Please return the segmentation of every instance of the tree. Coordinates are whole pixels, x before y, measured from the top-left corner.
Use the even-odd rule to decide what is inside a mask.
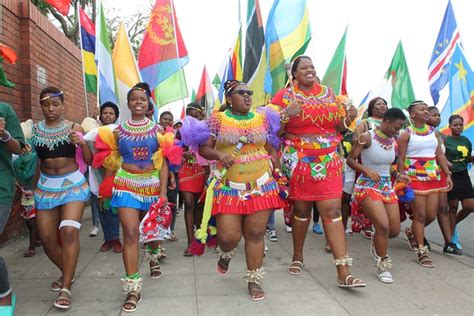
[[[34,5],[38,8],[43,15],[48,16],[53,23],[60,28],[67,37],[79,47],[79,29],[77,13],[78,6],[82,7],[91,18],[92,21],[95,21],[96,15],[96,0],[72,0],[71,5],[74,9],[72,13],[66,17],[62,16],[58,11],[43,0],[31,0]],[[105,8],[105,12],[108,22],[108,29],[110,42],[114,45],[118,29],[122,20],[127,30],[131,45],[135,55],[137,57],[138,53],[146,27],[148,19],[148,15],[151,10],[151,4],[149,9],[142,10],[138,9],[134,13],[125,16],[116,10]]]

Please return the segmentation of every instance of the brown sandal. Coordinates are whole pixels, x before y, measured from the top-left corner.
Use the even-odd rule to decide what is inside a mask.
[[[162,275],[161,267],[159,263],[159,261],[153,262],[151,260],[150,265],[150,274],[152,279],[157,279],[161,277]]]
[[[424,247],[420,247],[417,251],[417,262],[424,267],[429,268],[434,268],[435,266],[431,259],[429,255],[429,251],[428,251],[426,246],[422,246]]]
[[[127,313],[131,313],[136,311],[140,302],[141,302],[141,296],[139,293],[135,291],[130,291],[132,292],[127,293],[126,299],[123,305],[122,306],[122,311],[126,312]],[[129,308],[125,307],[128,306]]]
[[[413,235],[411,228],[406,228],[405,230],[406,238],[407,236],[409,246],[411,250],[416,251],[418,246],[418,245]]]
[[[220,253],[216,268],[217,268],[218,273],[222,275],[226,274],[229,268],[230,262],[234,254],[234,250],[232,250],[227,252],[220,250]]]

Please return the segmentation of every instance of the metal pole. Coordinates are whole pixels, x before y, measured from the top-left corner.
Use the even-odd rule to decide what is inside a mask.
[[[83,53],[82,38],[80,13],[79,10],[80,5],[78,2],[78,7],[76,8],[79,26],[80,47],[81,49],[81,60],[83,76],[83,85],[85,97],[86,112],[86,116],[89,117],[88,99],[87,94],[86,84],[85,71]]]

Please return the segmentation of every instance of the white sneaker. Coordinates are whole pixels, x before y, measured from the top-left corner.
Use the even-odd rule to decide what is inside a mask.
[[[292,227],[289,225],[285,225],[285,229],[287,233],[291,233],[292,231]]]
[[[90,231],[90,237],[96,237],[98,235],[99,231],[99,227],[97,226],[93,226]]]
[[[269,238],[271,242],[278,242],[278,238],[277,235],[276,230],[270,230],[269,233]]]

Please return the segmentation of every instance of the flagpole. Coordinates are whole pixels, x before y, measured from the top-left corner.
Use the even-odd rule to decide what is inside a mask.
[[[175,47],[176,49],[176,54],[178,61],[179,72],[180,80],[180,86],[181,98],[183,107],[185,107],[185,103],[183,95],[184,95],[183,90],[182,77],[181,68],[182,70],[181,61],[179,57],[179,51],[177,38],[176,27],[175,15],[174,6],[173,0],[170,0],[171,8],[171,14],[173,26],[173,30],[174,36],[176,43]]]
[[[79,3],[77,9],[76,7],[78,21],[79,25],[80,48],[81,50],[81,61],[83,73],[83,85],[85,97],[86,112],[86,116],[89,117],[88,99],[87,92],[86,84],[85,71],[84,61],[83,50],[82,38],[81,25],[80,13],[79,11],[80,5]]]
[[[97,88],[96,107],[100,109],[100,64],[97,59],[96,65],[97,71]],[[96,33],[95,46],[95,54],[96,56],[98,52],[97,45],[97,34],[101,34],[98,32],[97,26],[98,25],[97,20],[99,15],[100,17],[100,13],[98,14],[96,13],[95,29]],[[101,0],[96,1],[96,12],[100,12],[101,4]]]

